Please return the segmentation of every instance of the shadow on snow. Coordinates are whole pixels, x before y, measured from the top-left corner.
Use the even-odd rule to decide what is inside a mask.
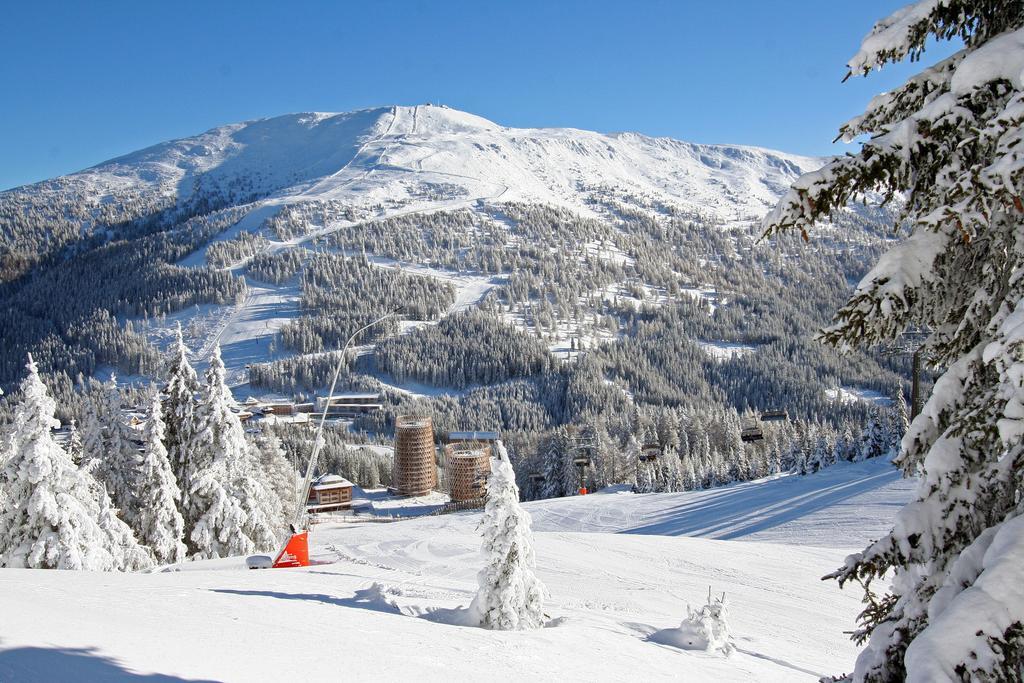
[[[125,668],[112,658],[97,654],[94,648],[72,648],[20,647],[0,651],[0,681],[18,681],[24,683],[56,683],[85,681],[159,683],[216,683],[207,679],[188,679],[167,675],[138,673]]]
[[[225,589],[211,589],[211,592],[224,594],[274,598],[288,600],[308,601],[338,606],[395,614],[401,614],[399,608],[382,594],[379,586],[375,584],[368,588],[357,590],[353,596],[348,598],[341,598],[324,594],[304,593],[289,593],[277,591]]]
[[[895,467],[884,471],[867,473],[860,479],[844,479],[828,485],[819,478],[813,479],[814,487],[807,485],[810,478],[794,476],[781,480],[775,479],[732,485],[729,490],[710,489],[702,494],[698,493],[692,500],[652,516],[653,520],[644,525],[621,531],[628,534],[677,536],[700,536],[726,540],[735,539],[782,525],[886,485],[901,477]]]

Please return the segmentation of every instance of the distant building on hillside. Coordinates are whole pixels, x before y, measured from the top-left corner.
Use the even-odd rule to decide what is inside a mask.
[[[311,485],[307,502],[307,511],[312,512],[324,512],[350,508],[352,503],[352,496],[354,484],[341,476],[330,474],[325,474],[315,479]]]
[[[498,431],[452,431],[447,433],[445,441],[450,444],[459,443],[475,442],[487,444],[491,444],[498,440],[500,436]]]
[[[316,404],[316,412],[321,413],[326,411],[327,417],[346,418],[353,418],[382,409],[380,395],[376,393],[352,393],[331,396],[329,402],[327,397],[317,397]]]
[[[262,408],[262,414],[283,415],[293,415],[295,412],[295,405],[292,403],[276,403],[267,405]]]

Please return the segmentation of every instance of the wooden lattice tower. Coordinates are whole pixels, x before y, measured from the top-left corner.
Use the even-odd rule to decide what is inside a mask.
[[[393,476],[393,487],[398,495],[409,496],[425,495],[437,487],[437,473],[435,459],[434,436],[431,417],[399,416],[396,421],[395,434],[395,450]]]
[[[452,501],[458,502],[482,499],[486,494],[488,477],[490,470],[491,446],[478,442],[449,443],[445,448],[445,468],[449,495]]]

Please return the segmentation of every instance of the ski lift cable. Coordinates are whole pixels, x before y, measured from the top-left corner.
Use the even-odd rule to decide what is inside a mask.
[[[305,502],[308,498],[314,470],[323,446],[323,439],[322,435],[325,424],[328,409],[331,404],[338,379],[349,347],[360,333],[397,314],[398,310],[393,310],[362,327],[355,331],[346,342],[342,350],[335,368],[327,399],[318,424],[312,452],[307,466],[301,495],[296,503],[296,509],[292,524],[293,531],[297,532],[302,519],[305,506]]]

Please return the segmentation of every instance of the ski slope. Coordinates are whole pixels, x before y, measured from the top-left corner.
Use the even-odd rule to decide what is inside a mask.
[[[480,566],[478,512],[351,527],[317,528],[312,535],[316,565],[304,569],[247,571],[241,558],[184,564],[175,570],[148,574],[114,574],[0,569],[0,681],[271,681],[296,679],[551,680],[807,681],[851,669],[856,650],[845,635],[860,607],[860,594],[819,580],[867,537],[880,533],[910,493],[911,482],[898,482],[885,460],[836,467],[808,477],[787,477],[695,493],[635,495],[615,493],[532,503],[539,574],[549,590],[549,627],[535,632],[494,632],[458,625],[475,589],[475,573]],[[700,603],[710,586],[727,594],[737,652],[729,658],[678,649],[659,642],[658,630],[679,626],[687,605]]]
[[[858,550],[887,532],[893,515],[912,495],[917,482],[903,478],[887,459],[876,459],[858,463],[841,463],[810,476],[785,475],[706,490],[667,494],[633,494],[618,487],[584,498],[577,497],[529,503],[535,531],[563,530],[669,536],[693,536]]]

